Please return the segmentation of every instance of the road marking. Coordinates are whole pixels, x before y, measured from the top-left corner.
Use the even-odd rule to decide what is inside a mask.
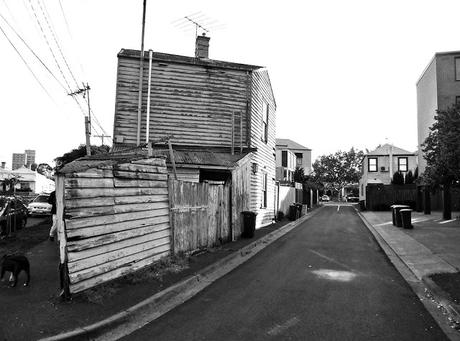
[[[338,213],[340,209],[340,205],[338,205],[337,207],[337,211]]]
[[[294,317],[281,324],[282,325],[277,324],[271,329],[266,333],[272,336],[274,336],[278,335],[284,331],[285,330],[292,327],[300,322],[299,318],[295,317]]]
[[[350,267],[345,264],[338,261],[320,253],[316,251],[310,249],[307,251],[309,251],[315,254],[320,257],[325,259],[342,267],[348,270],[353,271]]]
[[[311,272],[313,273],[319,277],[325,279],[346,282],[352,281],[357,275],[355,273],[348,271],[341,271],[326,269],[322,269],[318,270],[315,270]]]

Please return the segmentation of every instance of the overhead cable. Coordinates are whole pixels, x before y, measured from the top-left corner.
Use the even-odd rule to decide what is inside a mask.
[[[15,29],[0,12],[0,16],[15,34],[23,43],[29,50],[38,60],[42,65],[58,83],[63,89],[66,93],[67,91],[65,87],[62,83],[47,66],[42,60],[33,50],[21,36]]]
[[[27,62],[23,57],[19,51],[15,46],[6,33],[0,25],[0,29],[8,41],[19,56],[33,76],[38,83],[55,105],[56,103],[56,102],[44,86],[40,81]]]
[[[42,33],[42,34],[55,62],[58,69],[59,69],[60,73],[64,80],[67,86],[69,91],[71,92],[72,90],[63,72],[51,46],[44,30],[38,17],[34,7],[31,0],[29,0],[29,2],[38,25]]]

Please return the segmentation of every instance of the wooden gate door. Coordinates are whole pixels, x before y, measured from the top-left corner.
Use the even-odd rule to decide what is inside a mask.
[[[204,183],[196,183],[174,180],[170,180],[169,184],[170,198],[171,222],[173,233],[173,241],[172,239],[174,253],[183,252],[190,252],[199,249],[214,246],[229,240],[230,230],[230,194],[229,185],[220,185]]]

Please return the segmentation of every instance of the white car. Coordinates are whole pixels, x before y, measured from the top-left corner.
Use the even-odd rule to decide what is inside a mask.
[[[329,202],[330,198],[328,197],[330,196],[324,195],[321,197],[321,201],[325,202]]]
[[[52,205],[48,203],[49,195],[50,194],[40,194],[30,203],[29,204],[27,208],[29,217],[30,216],[39,215],[51,215],[51,213]]]

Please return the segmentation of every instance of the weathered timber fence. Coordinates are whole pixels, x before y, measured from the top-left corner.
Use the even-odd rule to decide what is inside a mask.
[[[416,184],[404,185],[393,185],[371,184],[366,185],[366,208],[369,210],[381,211],[382,210],[389,210],[391,205],[396,204],[405,204],[411,206],[414,210],[415,208],[417,192],[416,194]]]
[[[58,232],[60,237],[61,267],[67,269],[67,277],[63,279],[70,293],[75,293],[129,273],[148,265],[170,253],[171,247],[171,236],[168,195],[167,171],[164,159],[140,159],[122,163],[109,160],[73,162],[58,175],[56,191],[58,206],[57,215],[59,219]],[[81,167],[82,162],[85,167]]]
[[[189,252],[203,248],[214,246],[231,240],[230,217],[230,184],[219,185],[204,183],[196,183],[180,181],[171,179],[169,182],[171,221],[174,253],[185,252]]]

